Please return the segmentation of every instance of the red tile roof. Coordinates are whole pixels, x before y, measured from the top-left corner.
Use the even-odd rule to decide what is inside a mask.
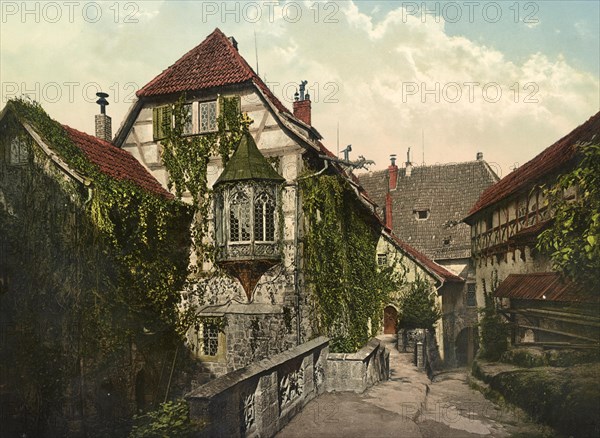
[[[469,212],[468,217],[497,202],[539,181],[548,175],[559,170],[570,163],[577,153],[578,145],[600,140],[600,111],[586,122],[546,149],[534,158],[509,174],[497,183],[491,186],[483,192],[479,199]]]
[[[500,284],[494,294],[496,297],[505,298],[531,300],[562,301],[563,302],[598,302],[598,296],[593,296],[582,294],[578,287],[572,282],[561,278],[557,272],[544,272],[540,273],[520,274],[510,274]]]
[[[186,54],[143,87],[137,93],[137,97],[143,97],[161,95],[206,89],[228,85],[239,84],[252,81],[279,111],[289,113],[288,109],[274,96],[267,86],[254,71],[221,30],[217,28],[201,43]]]
[[[115,179],[129,181],[150,192],[171,199],[175,197],[166,190],[165,190],[157,180],[129,153],[119,148],[108,142],[82,132],[65,125],[62,125],[71,139],[84,153],[91,162],[98,166],[101,172]]]
[[[446,282],[451,282],[455,283],[460,282],[464,282],[464,279],[459,276],[454,274],[436,263],[420,252],[411,246],[399,239],[394,233],[390,231],[389,234],[393,240],[399,247],[427,270],[429,271],[439,278]]]

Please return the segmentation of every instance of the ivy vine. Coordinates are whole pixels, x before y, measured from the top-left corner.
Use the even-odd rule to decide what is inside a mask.
[[[399,288],[402,279],[393,265],[383,268],[376,265],[376,251],[381,232],[381,226],[358,200],[348,181],[337,175],[322,175],[303,179],[300,184],[307,230],[304,240],[304,257],[306,281],[313,294],[315,332],[331,336],[331,351],[354,352],[364,345],[373,334],[369,332],[369,322],[374,329],[379,327],[383,308],[391,293]]]

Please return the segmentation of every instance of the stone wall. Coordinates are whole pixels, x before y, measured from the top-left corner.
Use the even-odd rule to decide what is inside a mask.
[[[216,379],[193,391],[187,395],[191,419],[206,424],[200,436],[226,436],[230,437],[251,436],[272,436],[278,431],[311,400],[324,392],[327,370],[328,338],[320,337],[267,359],[252,364]]]
[[[372,339],[361,349],[357,352],[352,354],[340,353],[330,353],[327,359],[327,372],[326,379],[328,392],[337,391],[351,391],[359,393],[363,392],[369,387],[379,382],[389,378],[389,351],[376,339]]]

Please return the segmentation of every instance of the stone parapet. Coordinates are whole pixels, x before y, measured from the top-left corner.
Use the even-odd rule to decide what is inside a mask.
[[[327,358],[327,376],[326,380],[328,392],[337,391],[351,391],[359,393],[363,392],[369,387],[381,381],[389,379],[389,356],[390,352],[384,347],[378,339],[372,339],[362,348],[357,352],[352,354],[340,353],[330,353]]]

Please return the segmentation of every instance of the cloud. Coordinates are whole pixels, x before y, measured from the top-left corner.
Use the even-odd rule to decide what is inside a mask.
[[[402,157],[408,147],[421,157],[421,132],[425,131],[425,156],[428,163],[473,160],[477,151],[483,151],[487,160],[498,162],[505,172],[515,162],[523,163],[598,111],[599,80],[588,72],[576,69],[563,58],[534,51],[518,62],[509,60],[501,51],[465,37],[448,35],[443,18],[423,21],[400,6],[383,11],[361,11],[355,2],[295,2],[302,7],[301,19],[295,22],[290,9],[284,14],[284,2],[270,12],[263,7],[261,21],[247,20],[241,2],[237,12],[224,16],[222,11],[207,17],[206,2],[139,2],[138,23],[114,23],[105,6],[105,21],[95,24],[79,20],[64,26],[13,21],[2,25],[1,75],[3,84],[39,83],[77,81],[81,83],[73,101],[41,102],[51,115],[64,123],[93,133],[93,115],[98,110],[93,102],[81,96],[84,83],[97,82],[111,94],[110,112],[116,129],[130,104],[125,98],[132,94],[134,86],[142,86],[201,41],[217,26],[238,40],[241,54],[255,66],[254,35],[256,31],[261,73],[272,84],[273,90],[291,108],[291,101],[283,96],[284,86],[308,80],[313,103],[313,124],[325,137],[325,143],[335,152],[336,128],[339,121],[341,145],[353,144],[353,156],[363,155],[376,161],[378,168],[386,167],[389,153],[397,153]]]

